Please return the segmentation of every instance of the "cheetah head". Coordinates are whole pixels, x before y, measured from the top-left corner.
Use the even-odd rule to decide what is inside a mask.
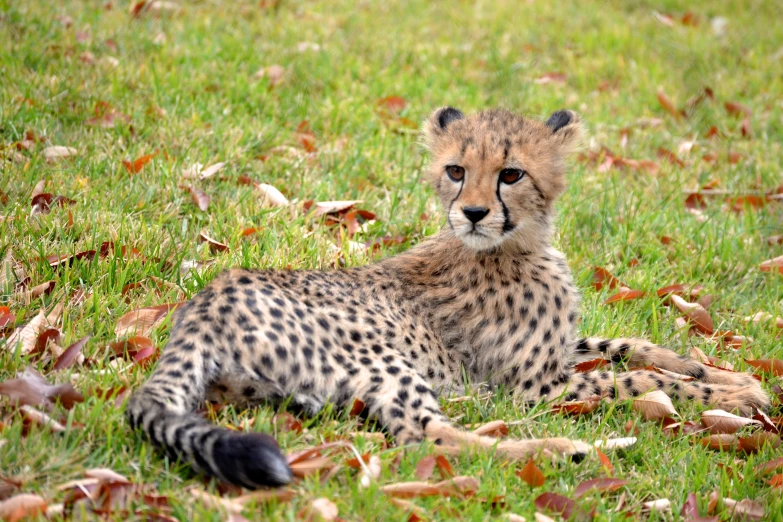
[[[551,235],[552,203],[565,189],[565,159],[579,143],[581,126],[578,116],[572,111],[557,111],[545,122],[528,119],[504,110],[490,110],[467,116],[457,109],[447,107],[436,110],[424,124],[423,141],[431,156],[429,176],[446,209],[449,227],[466,246],[476,251],[491,250],[506,244],[528,250],[534,249]]]

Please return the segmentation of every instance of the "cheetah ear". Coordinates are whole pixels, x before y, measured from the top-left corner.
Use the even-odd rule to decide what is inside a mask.
[[[545,123],[551,129],[553,137],[558,144],[562,153],[568,154],[581,145],[582,125],[580,118],[574,111],[566,110],[561,110],[553,113]]]
[[[447,106],[436,109],[424,123],[422,131],[423,141],[426,147],[431,148],[434,140],[445,132],[448,126],[454,122],[463,119],[465,116],[461,111],[452,107]]]

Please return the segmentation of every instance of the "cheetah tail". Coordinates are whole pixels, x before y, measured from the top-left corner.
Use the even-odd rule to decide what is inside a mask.
[[[200,416],[192,412],[178,411],[172,404],[160,399],[146,384],[132,396],[127,407],[126,414],[133,429],[141,428],[155,445],[165,450],[169,457],[187,462],[196,469],[230,483],[250,489],[266,486],[279,486],[290,482],[293,476],[285,458],[272,436],[259,433],[238,433],[225,428],[216,427]]]

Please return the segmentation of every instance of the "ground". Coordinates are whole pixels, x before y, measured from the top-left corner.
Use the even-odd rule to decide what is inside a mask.
[[[570,187],[559,204],[557,246],[566,253],[584,296],[582,334],[600,336],[640,336],[687,354],[692,345],[746,370],[744,359],[782,358],[783,352],[775,326],[743,321],[759,311],[782,316],[780,275],[759,270],[759,263],[779,255],[780,208],[776,200],[731,198],[777,188],[781,183],[783,29],[773,2],[484,2],[436,3],[228,2],[209,0],[191,3],[150,2],[133,12],[128,2],[0,2],[1,47],[0,122],[0,250],[22,264],[31,287],[51,280],[56,284],[48,295],[27,299],[7,283],[0,298],[21,324],[63,302],[63,347],[91,333],[83,352],[94,366],[57,372],[37,366],[53,382],[73,381],[88,399],[60,416],[73,425],[63,434],[37,428],[26,434],[5,400],[0,471],[54,504],[64,499],[54,488],[94,467],[108,467],[169,497],[179,520],[225,520],[225,513],[192,501],[190,486],[215,490],[181,465],[169,464],[126,424],[121,409],[88,391],[141,384],[149,366],[109,366],[107,345],[117,340],[116,321],[130,310],[187,299],[225,267],[330,268],[335,264],[355,265],[402,250],[437,230],[444,220],[420,174],[424,159],[415,127],[434,108],[448,103],[467,112],[500,105],[539,118],[565,107],[581,113],[590,141],[569,175]],[[689,492],[695,493],[704,514],[709,493],[764,504],[769,520],[783,520],[781,495],[751,470],[781,454],[768,446],[753,455],[707,450],[687,436],[670,438],[626,403],[605,403],[589,415],[568,418],[542,406],[530,410],[501,393],[443,405],[461,425],[506,419],[512,437],[566,436],[587,441],[626,436],[629,421],[638,427],[638,443],[611,457],[616,476],[630,481],[621,491],[585,497],[600,519],[616,518],[618,502],[637,514],[643,501],[669,497],[676,519]],[[504,506],[438,496],[414,500],[433,519],[489,520],[509,511],[532,519],[535,498],[545,490],[571,496],[577,483],[606,474],[596,458],[579,464],[536,460],[547,480],[533,489],[514,474],[521,466],[484,455],[449,457],[456,473],[479,478],[478,497],[504,496]],[[375,439],[357,437],[357,450],[380,456],[383,470],[373,486],[360,488],[355,470],[345,468],[323,483],[314,475],[295,485],[295,499],[245,510],[248,520],[293,519],[317,497],[330,498],[344,520],[401,520],[406,513],[384,501],[378,485],[415,479],[415,466],[432,448],[385,450]],[[374,431],[357,417],[329,409],[304,423],[304,432],[287,431],[270,420],[279,409],[268,405],[251,411],[222,409],[216,421],[238,425],[248,418],[253,429],[274,434],[288,454],[355,431]],[[654,291],[671,283],[701,284],[715,298],[708,309],[718,328],[754,338],[736,352],[720,351],[716,342],[678,330],[675,312]],[[303,212],[303,201],[356,200],[378,218],[352,238],[359,245],[381,238],[404,238],[377,251],[351,247],[346,234]],[[136,248],[146,260],[108,255],[53,268],[45,256],[99,249],[104,240]],[[605,305],[614,290],[593,288],[593,266],[606,267],[628,286],[646,292],[641,299]],[[46,180],[44,191],[76,202],[31,216],[30,196],[39,180]],[[257,187],[235,182],[240,175],[280,188],[292,206],[269,208]],[[0,382],[9,379],[32,363],[0,345]],[[686,209],[686,191],[714,182],[719,195],[705,198],[705,209]],[[183,180],[183,168],[226,161],[225,168],[207,180]],[[75,148],[74,156],[45,161],[44,150],[53,144]],[[212,196],[207,211],[200,210],[184,187],[191,185]],[[217,253],[197,239],[202,231],[231,248]],[[679,402],[677,409],[684,419],[698,420],[699,408]],[[165,323],[150,334],[156,346],[164,346],[168,331]],[[214,263],[185,274],[177,267],[193,260]],[[137,173],[122,163],[155,154]],[[90,295],[81,305],[66,303],[78,288]],[[709,87],[710,95],[678,114]],[[126,284],[144,284],[123,294]]]

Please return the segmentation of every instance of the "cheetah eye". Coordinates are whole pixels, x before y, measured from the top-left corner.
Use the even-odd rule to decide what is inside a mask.
[[[463,167],[455,165],[447,165],[446,170],[447,174],[452,181],[458,182],[463,180],[465,173],[465,171]]]
[[[500,171],[499,176],[500,181],[505,184],[511,184],[515,183],[521,179],[526,173],[525,171],[517,169],[504,169]]]

